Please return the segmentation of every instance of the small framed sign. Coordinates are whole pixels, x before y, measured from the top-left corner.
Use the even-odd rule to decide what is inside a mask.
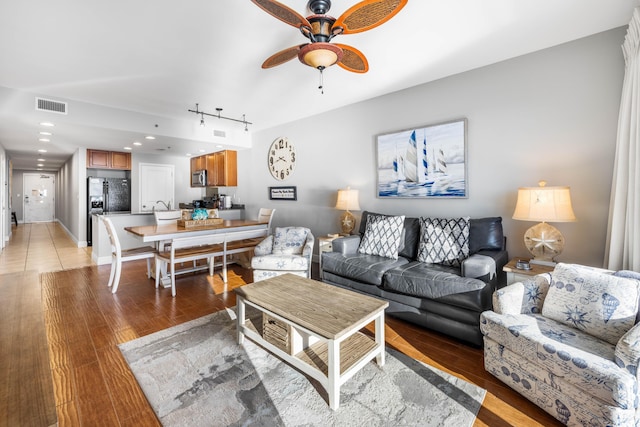
[[[296,186],[280,186],[276,187],[269,187],[269,200],[290,200],[297,201],[297,190]]]

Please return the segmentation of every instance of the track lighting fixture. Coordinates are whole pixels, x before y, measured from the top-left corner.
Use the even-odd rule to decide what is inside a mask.
[[[223,119],[238,122],[244,124],[244,130],[248,132],[248,125],[253,123],[247,121],[244,114],[242,115],[242,119],[237,119],[221,116],[221,112],[223,109],[219,107],[216,108],[217,114],[212,114],[199,110],[199,105],[200,104],[196,103],[196,109],[194,110],[190,109],[187,111],[197,114],[201,115],[200,126],[205,127],[204,116],[215,117],[219,119]]]

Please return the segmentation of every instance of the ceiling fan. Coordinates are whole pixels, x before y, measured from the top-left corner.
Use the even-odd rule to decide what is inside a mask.
[[[384,23],[393,17],[407,4],[408,0],[364,0],[354,5],[346,11],[337,19],[326,14],[332,5],[330,0],[309,0],[307,7],[313,14],[305,18],[293,10],[275,0],[251,0],[257,5],[271,15],[288,24],[297,28],[310,42],[288,48],[276,53],[264,61],[262,69],[270,68],[286,62],[297,56],[302,63],[322,71],[326,68],[337,63],[341,67],[346,70],[357,73],[366,73],[369,68],[367,60],[363,54],[355,48],[347,45],[330,42],[337,35],[363,32],[374,28]]]

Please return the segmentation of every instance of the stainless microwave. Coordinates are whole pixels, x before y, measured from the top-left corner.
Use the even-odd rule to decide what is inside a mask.
[[[192,173],[191,182],[191,186],[194,187],[205,187],[207,182],[207,175],[206,170],[200,170]]]

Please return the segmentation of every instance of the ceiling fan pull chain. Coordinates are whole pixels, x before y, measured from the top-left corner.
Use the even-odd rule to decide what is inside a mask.
[[[318,88],[321,92],[321,94],[324,94],[323,85],[323,71],[325,67],[321,67],[323,66],[319,67],[318,68],[320,72],[319,80],[319,84]]]

